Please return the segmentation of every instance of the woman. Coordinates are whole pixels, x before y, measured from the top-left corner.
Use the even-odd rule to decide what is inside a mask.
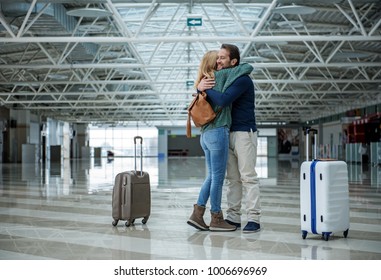
[[[221,231],[235,231],[237,226],[231,225],[224,220],[221,208],[222,192],[222,188],[227,164],[229,141],[229,130],[231,123],[231,108],[228,106],[221,109],[214,120],[201,128],[201,135],[200,142],[201,146],[204,151],[208,174],[201,188],[197,202],[194,206],[194,211],[186,223],[200,230]],[[197,77],[195,83],[196,89],[202,78],[214,78],[216,83],[213,89],[223,92],[240,76],[250,74],[253,68],[250,64],[242,64],[233,68],[224,69],[216,71],[218,51],[208,51],[204,56],[200,64]],[[211,206],[211,219],[210,226],[207,226],[203,218],[209,198]],[[209,100],[216,113],[220,108]]]

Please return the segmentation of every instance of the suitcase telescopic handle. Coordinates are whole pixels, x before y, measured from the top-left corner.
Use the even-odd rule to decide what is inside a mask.
[[[134,139],[134,145],[135,143],[136,145],[137,139],[141,139],[140,140],[141,145],[143,142],[143,138],[140,136],[135,136]]]
[[[318,133],[317,129],[310,128],[306,128],[305,130],[305,134],[307,135],[311,133],[315,134],[314,135]]]
[[[140,136],[135,136],[134,139],[134,151],[135,169],[135,173],[137,173],[137,154],[136,152],[137,148],[137,140],[140,139],[140,176],[144,175],[143,174],[143,145],[142,147],[143,142],[143,138]]]
[[[306,141],[306,159],[308,162],[309,158],[309,138],[311,133],[312,133],[315,141],[313,142],[315,143],[314,148],[314,159],[318,158],[317,157],[317,144],[316,137],[317,139],[318,130],[317,129],[307,128],[305,129]]]

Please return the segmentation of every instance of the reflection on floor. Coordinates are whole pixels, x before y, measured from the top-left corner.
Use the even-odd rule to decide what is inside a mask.
[[[137,220],[134,226],[126,227],[121,221],[116,228],[111,225],[111,196],[114,177],[119,172],[132,169],[134,165],[132,158],[76,160],[42,166],[35,164],[1,164],[0,179],[0,259],[14,260],[43,259],[77,260],[88,259],[96,260],[127,259],[167,259],[235,259],[289,260],[296,259],[357,259],[381,259],[381,167],[349,165],[350,193],[350,228],[348,238],[343,238],[341,234],[336,234],[327,242],[318,235],[308,235],[304,241],[300,234],[299,207],[299,161],[280,161],[261,157],[258,161],[258,173],[261,177],[262,223],[263,230],[253,234],[244,234],[240,231],[222,233],[197,231],[186,224],[205,174],[204,158],[171,158],[165,161],[154,158],[144,158],[144,170],[149,172],[152,186],[152,213],[146,225]],[[205,220],[211,220],[208,214]],[[226,208],[224,196],[223,207]]]

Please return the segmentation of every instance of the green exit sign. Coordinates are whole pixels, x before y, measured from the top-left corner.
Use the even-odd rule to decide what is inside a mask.
[[[202,18],[200,17],[188,17],[187,20],[187,26],[189,27],[198,26],[202,26]]]

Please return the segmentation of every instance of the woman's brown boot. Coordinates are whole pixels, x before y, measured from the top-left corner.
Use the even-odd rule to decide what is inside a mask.
[[[211,212],[211,221],[209,229],[211,231],[234,231],[238,228],[237,227],[226,222],[224,219],[222,211],[221,211],[217,213]]]
[[[206,225],[203,218],[205,211],[206,208],[198,205],[196,204],[194,204],[194,209],[192,214],[188,220],[187,223],[195,228],[200,230],[205,231],[209,230],[209,226]]]

